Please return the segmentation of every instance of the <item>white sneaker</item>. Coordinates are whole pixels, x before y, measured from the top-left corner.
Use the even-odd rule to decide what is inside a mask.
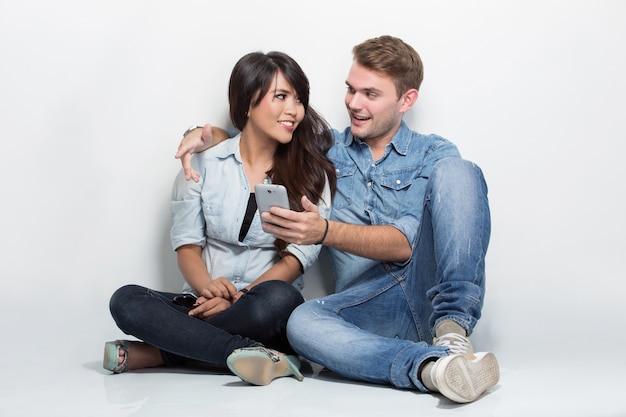
[[[468,338],[457,333],[448,333],[439,337],[435,337],[433,341],[433,346],[443,346],[449,349],[450,354],[474,354],[473,348],[469,339]]]
[[[480,395],[499,381],[499,366],[496,358],[494,354],[490,352],[481,352],[474,355],[468,354],[457,354],[438,359],[434,364],[431,370],[431,380],[439,392],[449,399],[458,403],[467,403],[476,400]]]

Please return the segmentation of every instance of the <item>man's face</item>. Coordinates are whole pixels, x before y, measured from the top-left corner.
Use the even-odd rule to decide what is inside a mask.
[[[351,121],[351,133],[365,142],[376,142],[381,141],[389,143],[400,125],[403,113],[402,108],[402,100],[398,98],[396,88],[393,80],[390,76],[375,72],[354,61],[346,81],[347,89],[345,102]]]

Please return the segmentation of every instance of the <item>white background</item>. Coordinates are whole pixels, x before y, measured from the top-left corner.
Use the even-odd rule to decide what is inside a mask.
[[[523,370],[564,358],[585,386],[584,369],[617,366],[608,360],[624,349],[626,316],[624,286],[626,165],[624,159],[626,99],[626,1],[493,1],[277,1],[156,1],[0,0],[0,332],[0,375],[16,375],[63,360],[79,363],[100,361],[103,341],[121,337],[108,312],[108,298],[117,287],[132,282],[159,289],[176,290],[183,284],[169,242],[169,193],[180,163],[173,158],[182,132],[191,124],[227,125],[227,81],[235,61],[246,52],[280,50],[293,56],[310,76],[313,103],[337,129],[348,125],[343,99],[353,44],[384,33],[398,36],[414,46],[425,63],[425,78],[418,103],[406,119],[411,127],[424,133],[435,132],[455,142],[464,156],[482,166],[490,189],[492,236],[487,262],[487,292],[483,318],[476,329],[474,342],[478,349],[495,351],[504,369]],[[309,295],[319,293],[318,268],[308,275]]]

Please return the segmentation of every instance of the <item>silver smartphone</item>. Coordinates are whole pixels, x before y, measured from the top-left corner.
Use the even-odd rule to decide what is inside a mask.
[[[287,191],[283,185],[275,184],[256,184],[254,188],[255,190],[255,196],[259,213],[269,211],[272,206],[276,206],[288,209],[290,209]]]

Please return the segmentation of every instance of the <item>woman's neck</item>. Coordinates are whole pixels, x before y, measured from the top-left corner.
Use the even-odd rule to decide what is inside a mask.
[[[251,188],[256,184],[262,183],[267,176],[267,172],[272,168],[275,154],[278,144],[274,141],[267,141],[259,140],[252,134],[244,129],[241,134],[240,149],[245,172]]]

